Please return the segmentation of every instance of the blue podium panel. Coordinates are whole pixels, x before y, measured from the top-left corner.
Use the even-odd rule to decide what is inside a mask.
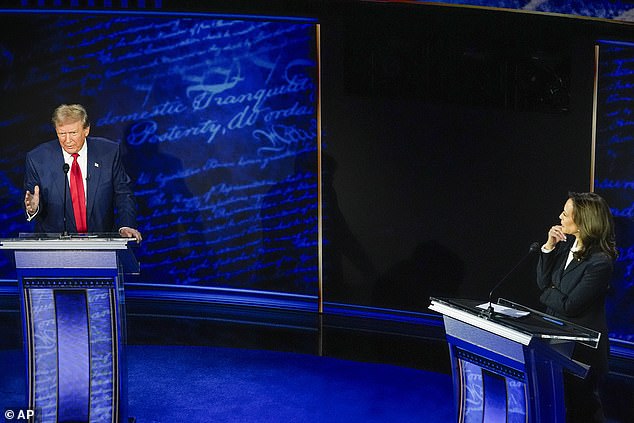
[[[458,403],[459,421],[470,423],[494,422],[523,423],[528,422],[527,404],[528,388],[524,376],[515,372],[500,371],[499,366],[491,366],[479,357],[454,351],[453,355],[457,357],[455,362],[459,369],[457,373],[460,378],[457,395]]]
[[[596,348],[600,334],[595,331],[555,319],[537,311],[503,300],[506,306],[514,309],[506,315],[493,313],[480,307],[476,301],[432,298],[431,309],[443,314],[444,325],[451,358],[457,421],[466,423],[480,422],[528,423],[565,421],[563,372],[567,371],[581,377],[587,376],[588,366],[570,359],[575,342],[583,342]]]
[[[506,388],[507,382],[506,378],[491,372],[484,370],[482,372],[482,383],[484,395],[483,396],[483,417],[485,422],[507,422],[507,409],[508,409]]]
[[[88,325],[88,312],[85,292],[73,290],[54,291],[57,328],[58,357],[57,361],[58,373],[57,401],[58,407],[58,421],[63,422],[82,421],[88,421],[89,415],[90,371]]]
[[[127,381],[111,382],[116,380],[118,374],[120,378],[125,373],[119,370],[119,351],[116,340],[124,338],[118,335],[116,316],[113,312],[116,308],[116,295],[113,287],[112,289],[87,289],[87,296],[89,315],[90,346],[91,350],[90,358],[91,366],[90,395],[90,414],[94,421],[116,421],[116,405],[119,401],[118,387]]]
[[[23,278],[25,315],[30,316],[26,327],[28,368],[32,383],[29,393],[29,402],[42,421],[77,422],[86,422],[90,421],[109,422],[117,421],[115,417],[119,382],[115,376],[119,374],[118,367],[119,352],[117,347],[116,300],[114,279],[96,279],[91,280],[66,278],[49,281],[40,279]],[[88,289],[86,285],[96,285],[101,287]],[[53,281],[55,287],[45,287]]]
[[[452,332],[456,325],[454,320],[447,323],[448,333],[454,333],[447,336],[455,380],[459,380],[454,387],[459,417],[459,421],[470,422],[528,422],[527,398],[529,390],[526,373],[526,365],[523,359],[523,349],[518,344],[500,337],[486,332],[482,333],[474,327],[462,326],[469,334],[466,339],[457,337],[468,335],[461,332]],[[481,345],[495,345],[498,351]]]
[[[92,239],[30,240],[2,240],[2,248],[15,250],[14,254],[21,296],[27,366],[27,383],[29,407],[35,411],[35,421],[42,423],[117,423],[127,421],[127,397],[124,347],[125,341],[125,326],[123,292],[123,262],[135,262],[128,257],[122,261],[120,255],[127,252],[127,239]]]
[[[507,423],[524,423],[528,421],[527,410],[527,386],[525,382],[512,379],[506,379],[507,385],[506,384],[507,393]]]

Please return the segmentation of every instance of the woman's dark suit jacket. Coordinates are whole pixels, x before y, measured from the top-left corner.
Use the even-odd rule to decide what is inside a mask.
[[[576,348],[575,357],[581,361],[592,366],[595,372],[602,374],[606,373],[608,368],[608,332],[605,308],[605,299],[608,291],[613,269],[613,259],[603,252],[594,252],[583,260],[573,259],[568,266],[564,269],[567,258],[575,240],[575,236],[568,236],[566,241],[559,242],[554,250],[549,253],[541,253],[537,268],[537,284],[541,291],[540,300],[547,308],[547,313],[567,321],[601,332],[601,340],[597,351],[587,347]]]

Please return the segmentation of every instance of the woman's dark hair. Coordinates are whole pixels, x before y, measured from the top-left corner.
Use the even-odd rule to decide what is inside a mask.
[[[593,252],[601,251],[610,256],[614,261],[618,256],[615,241],[613,216],[607,203],[602,197],[593,192],[579,193],[570,192],[569,196],[573,204],[573,220],[578,227],[579,231],[579,235],[583,248],[575,253],[575,258],[582,260]]]

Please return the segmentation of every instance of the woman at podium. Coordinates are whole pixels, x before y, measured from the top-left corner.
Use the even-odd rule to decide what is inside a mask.
[[[598,390],[608,371],[608,334],[605,303],[613,270],[613,264],[618,254],[615,244],[613,217],[605,200],[595,193],[570,193],[559,218],[561,223],[549,229],[546,243],[542,247],[537,269],[537,284],[541,291],[540,302],[546,306],[549,314],[597,331],[601,333],[599,347],[595,349],[579,344],[575,348],[573,358],[592,367],[585,380],[567,375],[565,382],[567,421],[572,422],[605,422]]]

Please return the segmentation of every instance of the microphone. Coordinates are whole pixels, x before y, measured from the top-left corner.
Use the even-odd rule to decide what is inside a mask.
[[[70,167],[68,163],[64,163],[63,168],[63,169],[65,176],[65,182],[63,200],[63,227],[64,231],[63,232],[62,237],[67,237],[69,236],[67,228],[66,207],[67,195],[66,193],[68,189],[69,183],[68,178],[68,174]]]
[[[530,255],[540,249],[540,245],[538,242],[534,242],[530,245],[529,250],[515,266],[494,286],[489,293],[489,306],[486,312],[489,318],[493,316],[494,310],[492,304],[492,298],[494,291],[500,287],[514,272]]]

